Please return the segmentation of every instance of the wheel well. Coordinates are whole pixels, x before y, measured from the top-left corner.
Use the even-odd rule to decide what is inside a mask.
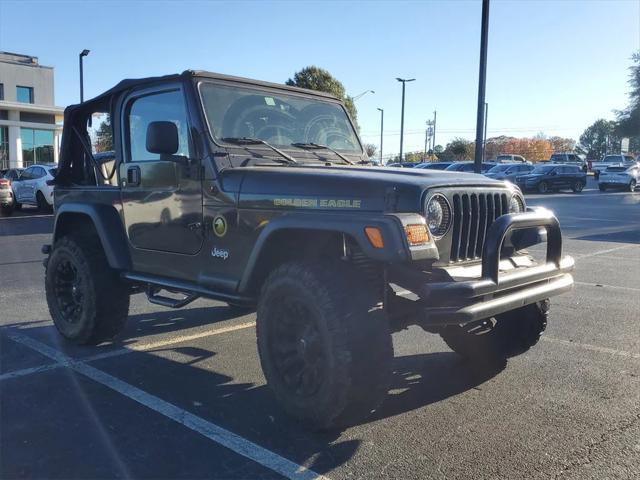
[[[66,213],[60,214],[56,221],[54,236],[54,241],[55,241],[71,233],[82,235],[98,235],[93,221],[89,215],[82,213],[70,212]]]
[[[248,286],[248,291],[255,294],[273,269],[285,262],[297,260],[315,260],[325,258],[341,258],[344,254],[344,243],[356,245],[355,240],[350,236],[337,231],[324,231],[309,229],[283,229],[275,232],[270,236],[262,250],[254,268]]]

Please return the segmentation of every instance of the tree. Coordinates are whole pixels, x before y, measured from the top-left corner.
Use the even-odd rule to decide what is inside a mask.
[[[368,144],[364,144],[365,151],[367,155],[369,158],[373,158],[376,154],[378,149],[376,145],[375,144],[367,143]]]
[[[615,132],[616,126],[615,122],[599,119],[586,129],[580,137],[580,143],[587,152],[587,158],[592,159],[596,159],[600,158],[607,153],[615,153],[619,152],[620,144],[620,139]]]
[[[96,153],[110,151],[114,150],[113,143],[113,132],[112,127],[110,121],[110,117],[111,116],[107,115],[104,121],[102,121],[96,133],[96,139],[95,143]]]
[[[357,129],[359,129],[357,118],[357,110],[353,98],[347,95],[343,84],[330,74],[327,70],[314,66],[308,66],[299,71],[294,74],[293,79],[288,79],[285,83],[288,85],[329,93],[343,101]]]
[[[616,133],[621,137],[630,137],[630,147],[631,151],[640,150],[640,51],[632,55],[632,62],[634,63],[630,68],[631,72],[629,82],[631,89],[629,93],[629,103],[628,107],[621,111],[617,112],[617,118]]]
[[[443,160],[463,160],[472,158],[475,146],[475,143],[459,137],[455,137],[450,143],[449,142],[440,157]]]
[[[575,140],[569,138],[565,138],[557,136],[553,136],[547,139],[550,144],[553,151],[556,152],[571,152],[575,150],[576,144]]]

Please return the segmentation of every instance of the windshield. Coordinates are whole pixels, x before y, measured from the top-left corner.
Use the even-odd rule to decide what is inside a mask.
[[[222,138],[249,138],[262,140],[274,146],[282,148],[291,148],[291,144],[314,144],[323,145],[345,153],[361,155],[362,149],[347,114],[340,104],[311,97],[262,91],[256,88],[222,85],[204,82],[200,86],[200,92],[212,136],[221,143],[225,143]]]
[[[450,165],[444,170],[454,171],[458,171],[463,170],[466,168],[470,168],[464,163],[454,163]]]
[[[556,167],[554,166],[537,166],[529,173],[534,174],[545,174],[550,172]]]
[[[502,172],[507,170],[512,166],[510,165],[498,165],[489,169],[487,173],[497,173]]]

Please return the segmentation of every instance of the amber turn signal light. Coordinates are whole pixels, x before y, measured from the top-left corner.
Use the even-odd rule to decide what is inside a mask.
[[[371,244],[375,248],[381,249],[384,248],[384,243],[380,229],[377,227],[365,227],[365,233]]]
[[[410,246],[424,245],[429,241],[429,237],[426,225],[422,224],[409,224],[405,226],[405,231],[408,242]]]

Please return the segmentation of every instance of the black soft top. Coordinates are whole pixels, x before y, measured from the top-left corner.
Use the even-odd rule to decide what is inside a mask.
[[[90,140],[80,127],[86,120],[87,115],[95,111],[112,112],[112,102],[127,91],[140,86],[182,81],[198,78],[227,81],[231,83],[270,88],[312,96],[320,97],[335,101],[340,101],[336,97],[330,94],[286,85],[203,71],[186,70],[182,73],[136,79],[126,79],[121,81],[112,88],[97,96],[80,104],[69,105],[64,112],[64,134],[62,140],[59,169],[56,179],[56,183],[63,184],[71,182],[71,178],[81,178],[85,167],[82,161],[79,161],[78,154],[85,154]],[[73,129],[76,133],[68,133]]]
[[[173,74],[135,79],[124,79],[110,89],[95,97],[86,101],[82,104],[77,104],[69,105],[65,110],[72,111],[83,108],[83,105],[89,103],[93,104],[107,102],[115,96],[134,87],[181,80],[196,77],[207,78],[264,87],[273,88],[310,95],[318,96],[330,99],[338,100],[336,97],[328,93],[291,86],[284,84],[263,81],[205,71],[195,70],[186,70],[179,74]]]

